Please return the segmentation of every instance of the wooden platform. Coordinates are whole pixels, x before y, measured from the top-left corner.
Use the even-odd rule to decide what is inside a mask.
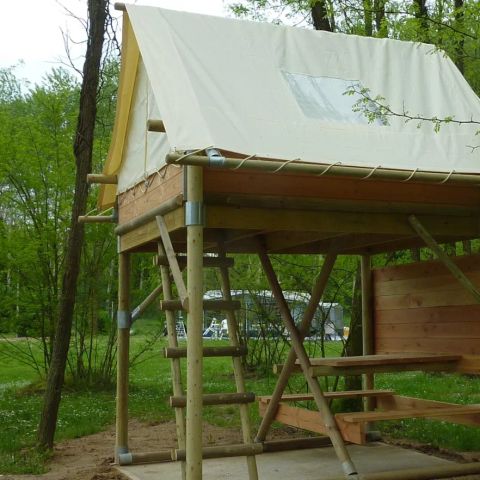
[[[215,251],[215,243],[221,235],[228,253],[256,253],[259,235],[270,253],[324,253],[333,249],[341,253],[355,254],[384,252],[424,245],[407,222],[408,214],[416,214],[436,238],[442,242],[480,237],[480,227],[477,220],[480,209],[480,191],[474,185],[455,185],[363,179],[355,178],[244,171],[231,171],[205,167],[203,184],[206,213],[205,238],[207,251]],[[119,221],[121,225],[176,197],[185,198],[184,167],[169,166],[145,182],[119,195],[118,200]],[[159,232],[152,221],[120,237],[120,251],[154,251]],[[186,252],[186,233],[183,207],[179,207],[177,212],[171,212],[165,218],[176,252]]]

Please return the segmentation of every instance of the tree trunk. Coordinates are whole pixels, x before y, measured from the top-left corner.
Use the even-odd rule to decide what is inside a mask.
[[[322,30],[332,32],[333,30],[328,17],[326,2],[325,0],[317,0],[313,5],[311,11],[313,23],[316,30]]]
[[[388,31],[386,22],[385,17],[385,0],[374,0],[375,22],[377,34],[378,37],[385,38],[388,36]]]
[[[429,41],[429,33],[428,16],[428,12],[426,2],[426,0],[413,0],[413,5],[415,10],[415,16],[420,22],[421,32],[419,36],[419,40],[428,43]]]
[[[373,36],[373,9],[372,0],[363,0],[364,16],[364,20],[365,26],[364,30],[365,32],[365,36],[369,36],[369,37]]]
[[[84,226],[78,223],[78,217],[85,213],[88,191],[86,176],[91,170],[93,143],[96,115],[97,92],[99,83],[100,69],[108,8],[108,0],[88,0],[88,36],[81,91],[76,134],[73,148],[76,162],[76,177],[70,229],[67,248],[59,313],[54,340],[52,357],[49,369],[38,433],[38,446],[51,449],[53,445],[59,406],[60,402],[71,335],[77,283],[80,266],[81,253],[84,241]]]
[[[458,30],[463,31],[464,7],[464,0],[454,0],[455,14],[455,26]],[[464,38],[462,34],[460,41],[458,39],[458,44],[456,50],[456,56],[455,63],[457,67],[463,75],[465,70],[464,61]]]

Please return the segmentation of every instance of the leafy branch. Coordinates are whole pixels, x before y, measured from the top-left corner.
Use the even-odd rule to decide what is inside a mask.
[[[372,96],[369,88],[364,87],[357,83],[350,86],[344,94],[350,96],[359,96],[359,99],[352,105],[352,111],[363,114],[370,124],[378,121],[383,125],[389,125],[389,118],[403,118],[406,124],[412,121],[417,121],[417,128],[420,128],[424,122],[432,123],[434,131],[438,133],[442,125],[451,123],[459,125],[471,124],[476,125],[480,125],[480,121],[474,120],[473,118],[467,119],[456,119],[455,116],[443,116],[445,117],[434,116],[430,117],[418,114],[411,114],[404,106],[401,112],[393,110],[386,102],[386,98],[380,95]],[[480,128],[475,134],[480,134]]]

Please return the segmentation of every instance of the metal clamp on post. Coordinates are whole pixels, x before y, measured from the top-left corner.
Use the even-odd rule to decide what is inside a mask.
[[[117,325],[118,329],[129,329],[131,325],[131,317],[130,312],[122,310],[118,310],[120,311],[117,311]]]
[[[217,150],[213,148],[208,148],[205,150],[209,160],[209,166],[213,167],[217,167],[219,168],[224,166],[225,162],[225,157]]]
[[[193,202],[187,201],[185,204],[185,226],[200,225],[204,225],[204,207],[203,202]]]
[[[131,465],[133,462],[133,457],[132,453],[128,452],[126,453],[122,451],[123,452],[118,452],[118,461],[119,465],[123,466],[124,465]]]

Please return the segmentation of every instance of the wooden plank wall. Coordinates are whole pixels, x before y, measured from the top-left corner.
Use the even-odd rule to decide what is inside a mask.
[[[141,182],[118,196],[119,224],[124,223],[137,217],[168,200],[183,192],[183,168],[173,165],[164,166],[160,171],[149,176],[146,182]]]
[[[379,354],[404,352],[441,353],[461,354],[465,356],[465,360],[461,362],[459,370],[471,373],[480,373],[480,306],[441,263],[436,260],[373,270],[374,297],[375,353]],[[459,267],[480,288],[480,254],[453,258]]]

